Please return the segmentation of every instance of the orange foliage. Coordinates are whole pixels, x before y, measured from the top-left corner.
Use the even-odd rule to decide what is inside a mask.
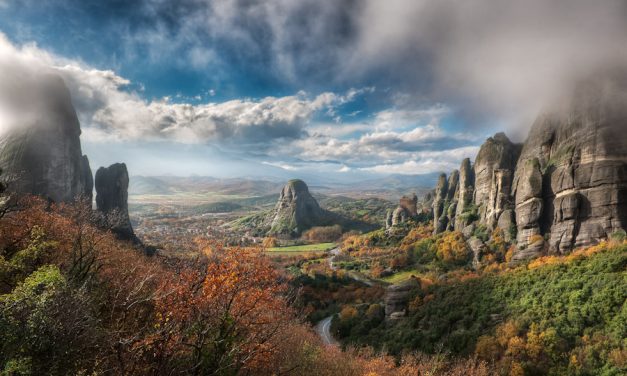
[[[276,247],[278,246],[278,242],[276,238],[274,237],[265,237],[262,242],[262,246],[265,248],[271,248]]]
[[[469,256],[469,250],[467,245],[461,232],[456,231],[454,232],[447,233],[436,240],[436,255],[445,262],[461,262],[467,260]]]
[[[433,235],[433,227],[430,223],[426,225],[422,224],[416,227],[412,228],[409,232],[403,239],[401,243],[401,248],[407,248],[418,241],[423,240],[429,238]]]

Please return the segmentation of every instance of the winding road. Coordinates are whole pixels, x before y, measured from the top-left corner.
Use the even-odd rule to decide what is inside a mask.
[[[334,339],[330,331],[332,319],[336,315],[332,315],[320,321],[316,324],[314,328],[316,332],[320,337],[325,345],[332,346],[336,346],[340,344]],[[334,260],[337,255],[339,255],[340,251],[339,247],[329,250],[329,255],[328,259],[329,265],[332,270],[337,270],[337,266],[334,265]],[[374,282],[370,280],[366,277],[359,274],[353,272],[349,272],[350,277],[369,286],[373,286]]]
[[[316,332],[320,337],[325,345],[330,346],[337,346],[338,342],[334,339],[330,331],[332,319],[336,315],[332,315],[322,320],[316,324],[315,329]]]

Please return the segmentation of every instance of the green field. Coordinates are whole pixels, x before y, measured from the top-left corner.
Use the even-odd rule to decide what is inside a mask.
[[[408,270],[410,271],[405,271],[399,272],[390,276],[379,279],[381,280],[390,283],[394,284],[402,282],[408,280],[412,275],[417,276],[420,274],[417,270]]]
[[[308,252],[322,252],[327,251],[336,247],[336,243],[320,243],[316,244],[312,244],[293,246],[268,248],[266,251],[272,253],[282,253],[297,252],[301,253]]]

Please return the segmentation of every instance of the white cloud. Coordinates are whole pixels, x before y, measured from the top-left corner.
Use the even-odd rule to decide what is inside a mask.
[[[451,110],[442,104],[414,109],[405,107],[388,109],[377,112],[370,120],[353,123],[318,123],[313,120],[319,113],[334,118],[340,117],[338,108],[362,95],[375,92],[375,88],[350,89],[344,94],[325,92],[313,97],[302,91],[290,96],[253,99],[237,99],[224,102],[199,104],[173,103],[171,98],[147,101],[137,92],[130,90],[131,82],[110,70],[99,70],[80,62],[54,55],[32,44],[15,46],[0,33],[0,69],[0,95],[13,95],[11,89],[22,85],[22,76],[36,77],[42,72],[54,72],[62,76],[73,95],[73,101],[82,124],[83,138],[92,144],[125,141],[143,142],[165,140],[176,143],[206,143],[234,150],[245,156],[273,151],[263,164],[291,171],[313,168],[345,173],[363,171],[379,173],[425,173],[450,169],[465,157],[473,157],[476,150],[462,146],[477,142],[474,135],[447,132],[439,126],[441,119],[451,114]],[[7,115],[0,110],[0,117]]]
[[[398,163],[380,164],[373,166],[360,168],[361,171],[372,172],[386,174],[407,174],[411,175],[418,174],[424,174],[443,171],[448,172],[459,168],[462,160],[467,157],[474,156],[478,153],[478,147],[465,147],[456,149],[441,151],[417,153],[409,160]]]
[[[15,72],[32,76],[43,70],[57,73],[62,76],[73,95],[73,102],[79,114],[85,137],[90,141],[118,141],[141,140],[147,141],[163,139],[185,143],[199,143],[222,140],[247,143],[262,143],[275,139],[285,138],[290,139],[299,138],[315,113],[322,112],[334,113],[336,107],[351,101],[358,95],[370,89],[351,90],[345,95],[326,92],[313,97],[301,92],[291,96],[254,99],[238,99],[220,103],[209,103],[197,105],[174,103],[167,97],[160,100],[146,101],[138,93],[127,90],[130,81],[109,70],[98,70],[76,61],[72,61],[49,53],[33,44],[15,46],[4,36],[0,34],[0,57],[2,66],[11,67],[0,72],[5,87],[10,87],[9,82],[19,77]]]
[[[274,167],[278,167],[278,168],[289,171],[295,171],[300,169],[299,167],[282,162],[273,162],[264,161],[262,164]]]

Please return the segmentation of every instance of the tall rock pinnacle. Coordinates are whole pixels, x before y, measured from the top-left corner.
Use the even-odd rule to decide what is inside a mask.
[[[45,75],[40,77],[32,90],[32,98],[20,101],[23,123],[11,126],[9,131],[0,136],[0,167],[5,170],[5,177],[9,182],[8,187],[10,191],[25,194],[33,194],[48,198],[56,202],[71,202],[79,196],[85,196],[90,200],[92,175],[87,158],[82,155],[80,139],[81,130],[77,115],[72,105],[69,91],[59,76]]]
[[[117,163],[106,168],[101,166],[97,171],[95,181],[95,186],[97,194],[96,199],[97,208],[101,213],[105,215],[106,226],[108,227],[121,238],[127,240],[138,241],[133,231],[128,212],[128,193],[129,177],[125,163]]]

